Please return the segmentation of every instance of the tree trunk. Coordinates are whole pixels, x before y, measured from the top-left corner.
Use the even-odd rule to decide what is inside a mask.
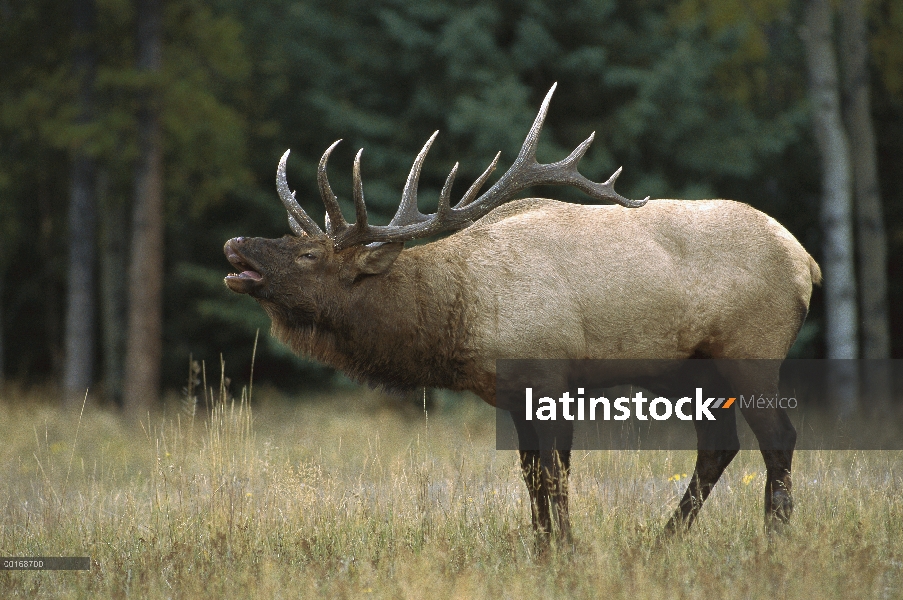
[[[72,167],[71,190],[69,217],[67,309],[65,331],[64,396],[66,405],[77,404],[92,384],[95,342],[95,235],[94,170],[93,161],[86,157],[77,157]]]
[[[890,408],[892,386],[889,365],[883,363],[890,355],[890,329],[888,311],[887,240],[878,177],[877,152],[871,110],[866,19],[862,0],[843,0],[841,7],[841,47],[844,100],[843,106],[845,123],[851,151],[854,183],[858,262],[862,359],[872,359],[865,363],[862,375],[863,397],[869,397],[871,410],[880,411]]]
[[[802,33],[806,51],[814,131],[822,161],[822,202],[821,219],[824,239],[822,264],[825,276],[825,331],[828,359],[856,359],[858,355],[858,325],[852,218],[852,184],[849,148],[841,116],[837,63],[834,53],[832,30],[832,13],[829,0],[808,0],[805,12],[805,23]],[[839,378],[829,387],[836,392],[835,400],[843,411],[852,410],[858,399],[858,377],[854,360],[845,360],[829,371]]]
[[[158,112],[154,101],[155,91],[151,88],[144,96],[138,119],[139,135],[139,156],[135,176],[131,253],[129,272],[129,293],[127,346],[123,397],[125,410],[132,415],[142,415],[158,401],[160,367],[162,352],[162,307],[163,253],[162,136]],[[137,29],[137,69],[149,73],[159,72],[161,62],[161,0],[136,0]]]
[[[890,329],[887,312],[887,235],[885,231],[878,174],[878,155],[872,123],[868,65],[868,43],[866,37],[865,9],[862,0],[844,0],[842,6],[841,32],[843,65],[844,117],[851,151],[856,197],[856,229],[859,254],[859,291],[862,328],[862,357],[879,359],[890,358]]]
[[[890,357],[890,343],[887,302],[887,274],[886,237],[877,171],[877,151],[870,109],[867,36],[863,0],[843,0],[841,28],[844,104],[844,118],[852,156],[855,196],[859,277],[860,285],[862,336],[862,357],[869,359],[885,359]]]
[[[112,198],[109,193],[107,175],[101,171],[98,178],[98,197],[103,208],[101,222],[101,275],[103,368],[104,393],[108,402],[121,407],[123,403],[122,393],[123,387],[125,343],[126,338],[127,274],[127,241],[128,221],[126,207],[121,198]]]
[[[65,330],[64,401],[67,405],[78,404],[92,383],[95,345],[95,268],[96,246],[95,162],[80,143],[76,145],[71,167],[68,230],[67,308]],[[73,0],[76,46],[74,61],[75,76],[79,79],[77,124],[86,124],[92,120],[94,75],[96,68],[96,58],[91,41],[94,27],[95,9],[93,0]]]
[[[46,292],[43,299],[43,314],[41,320],[44,326],[44,332],[50,370],[48,380],[58,384],[63,380],[64,351],[60,344],[62,339],[61,328],[61,315],[65,309],[62,305],[64,292],[59,289],[57,280],[49,269],[45,269],[40,280],[40,284]],[[40,264],[52,265],[59,260],[59,228],[55,221],[58,209],[46,177],[42,177],[37,181],[35,198],[38,208],[40,222],[38,240],[38,251]],[[42,153],[41,160],[50,161],[53,155],[49,153]]]

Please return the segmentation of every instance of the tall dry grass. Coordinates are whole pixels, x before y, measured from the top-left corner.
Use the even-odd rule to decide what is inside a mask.
[[[191,415],[176,403],[165,413],[132,423],[106,411],[88,408],[83,415],[62,412],[35,400],[0,403],[0,556],[91,555],[90,572],[0,571],[0,597],[40,598],[305,598],[310,597],[493,598],[903,598],[903,452],[799,452],[795,467],[797,509],[791,534],[771,544],[761,532],[763,469],[758,453],[742,452],[716,488],[692,532],[660,545],[656,537],[682,491],[695,459],[692,452],[587,452],[573,457],[572,516],[576,549],[535,555],[527,499],[513,452],[494,451],[494,412],[466,398],[425,415],[391,409],[367,392],[351,392],[294,405],[258,394],[253,412],[243,400],[212,403],[212,410]]]

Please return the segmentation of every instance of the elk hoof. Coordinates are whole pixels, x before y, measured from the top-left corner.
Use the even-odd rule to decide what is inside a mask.
[[[793,500],[791,494],[785,489],[779,487],[771,492],[770,502],[765,514],[765,525],[766,531],[770,534],[784,534],[789,526],[791,517],[793,510]]]
[[[685,533],[689,530],[689,523],[679,515],[676,515],[671,517],[657,538],[658,542],[660,543]]]

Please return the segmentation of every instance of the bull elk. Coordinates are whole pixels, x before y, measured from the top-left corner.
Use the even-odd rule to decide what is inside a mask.
[[[358,151],[352,170],[356,223],[347,223],[326,177],[327,161],[338,141],[328,148],[320,160],[317,179],[326,214],[324,231],[302,209],[286,181],[287,150],[277,168],[277,189],[294,235],[275,239],[237,237],[225,243],[224,254],[238,272],[224,278],[231,291],[252,296],[271,317],[273,334],[293,349],[366,382],[392,389],[432,387],[471,391],[491,405],[495,403],[497,358],[649,358],[784,359],[806,316],[813,284],[821,282],[820,268],[798,241],[773,219],[743,203],[732,201],[628,200],[613,190],[620,168],[603,184],[591,182],[576,169],[593,139],[592,134],[565,159],[551,164],[538,164],[534,152],[555,86],[546,96],[520,152],[510,169],[481,196],[480,190],[496,166],[499,155],[453,207],[450,198],[458,164],[450,170],[434,214],[422,215],[417,206],[418,177],[435,133],[415,158],[395,215],[387,226],[370,225],[364,200]],[[521,415],[512,413],[521,444],[520,461],[531,499],[533,526],[541,536],[557,530],[568,535],[567,484],[571,450],[566,434],[552,441]],[[792,513],[791,465],[797,435],[784,409],[748,410],[740,409],[758,440],[767,470],[764,505],[766,530],[781,529]],[[697,423],[697,461],[691,480],[665,531],[689,528],[711,490],[739,449],[735,422],[725,445],[711,446],[713,432]],[[511,199],[527,187],[550,184],[573,185],[593,198],[616,203],[590,206],[539,198]],[[722,375],[736,393],[754,387],[777,390],[777,369],[746,371],[737,360],[727,364]],[[446,232],[456,232],[431,243],[404,249],[404,242]]]

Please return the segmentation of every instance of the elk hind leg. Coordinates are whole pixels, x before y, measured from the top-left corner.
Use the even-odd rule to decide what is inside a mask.
[[[739,440],[737,436],[736,421],[731,407],[731,414],[722,416],[717,422],[696,421],[697,443],[697,460],[691,480],[679,505],[665,527],[665,534],[671,534],[690,529],[702,506],[726,468],[739,451]]]
[[[728,376],[734,384],[735,391],[743,390],[759,392],[766,399],[764,408],[752,403],[741,404],[740,410],[757,439],[766,469],[765,496],[764,502],[765,530],[770,533],[780,532],[789,524],[793,508],[791,469],[797,434],[786,411],[778,404],[780,360],[739,360],[724,362],[720,367],[731,372]]]
[[[764,504],[765,530],[770,533],[781,533],[789,523],[793,511],[792,480],[791,474],[793,453],[796,441],[796,432],[785,410],[781,408],[768,409],[746,408],[741,411],[757,438],[766,468],[766,475]]]

